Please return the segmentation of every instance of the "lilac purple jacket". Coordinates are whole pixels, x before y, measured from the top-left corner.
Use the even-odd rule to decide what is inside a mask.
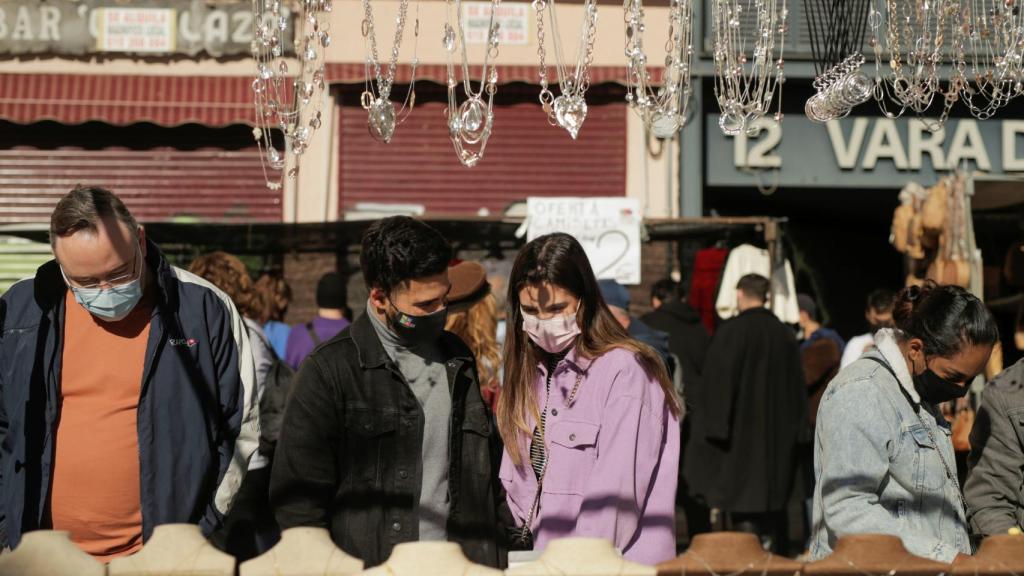
[[[617,348],[592,361],[577,356],[575,349],[556,367],[551,386],[546,440],[549,457],[538,514],[531,524],[536,550],[543,550],[551,540],[570,536],[603,538],[611,541],[631,561],[653,565],[675,557],[675,504],[680,448],[679,420],[670,411],[659,383],[647,375],[631,352]],[[505,451],[499,475],[507,494],[508,503],[519,527],[525,522],[536,495],[537,481],[529,460],[529,439],[524,436],[521,443],[522,464],[515,466]],[[535,382],[535,392],[543,410],[547,370],[539,365]],[[571,406],[565,405],[578,375],[583,375],[577,397]]]

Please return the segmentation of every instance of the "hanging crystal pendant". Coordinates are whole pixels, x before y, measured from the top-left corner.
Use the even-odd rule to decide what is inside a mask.
[[[486,107],[483,101],[474,96],[461,105],[459,111],[460,125],[461,127],[460,134],[463,140],[469,144],[477,144],[484,138],[489,135],[490,129],[490,124]]]
[[[371,135],[379,141],[386,144],[390,142],[395,130],[395,113],[394,104],[388,100],[378,98],[370,105],[369,112],[369,126]]]
[[[446,51],[450,52],[454,52],[456,47],[456,39],[455,32],[450,25],[446,24],[444,33],[443,38],[443,45]]]
[[[654,136],[661,139],[668,139],[673,138],[680,128],[682,123],[679,115],[670,113],[656,112],[651,119],[651,130]]]
[[[279,151],[275,148],[271,146],[267,150],[268,165],[275,170],[280,170],[284,168],[285,164],[285,160]]]
[[[584,98],[578,96],[562,95],[554,100],[554,110],[556,122],[562,127],[568,131],[573,139],[577,138],[580,129],[587,115],[588,108]]]

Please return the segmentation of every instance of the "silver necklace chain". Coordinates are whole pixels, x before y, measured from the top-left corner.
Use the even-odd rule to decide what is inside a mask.
[[[736,135],[742,132],[755,137],[761,130],[760,119],[769,114],[769,110],[778,95],[778,109],[775,115],[775,122],[782,122],[782,92],[781,85],[785,82],[783,48],[788,30],[786,0],[713,0],[712,23],[714,34],[715,92],[720,110],[719,125],[725,135]],[[743,22],[750,19],[755,21],[754,39],[748,38],[743,31]]]
[[[487,40],[479,88],[475,92],[472,87],[465,35],[465,27],[461,0],[446,0],[446,21],[442,41],[447,57],[447,88],[448,104],[445,111],[450,137],[459,160],[465,167],[473,167],[482,159],[493,127],[493,102],[497,87],[498,74],[495,63],[498,53],[498,25],[495,19],[501,0],[491,0]],[[460,50],[463,89],[467,98],[462,104],[458,105],[457,90],[458,83],[454,58],[457,43]],[[457,31],[451,25],[453,7],[456,13]],[[483,97],[486,93],[486,103]]]
[[[400,0],[395,33],[388,66],[386,72],[382,70],[378,50],[374,17],[370,0],[363,0],[364,18],[361,31],[367,46],[366,73],[365,89],[361,97],[361,106],[369,112],[368,126],[371,136],[384,143],[390,142],[396,128],[404,119],[406,110],[411,111],[415,105],[415,93],[416,71],[418,66],[419,10],[419,1],[417,0],[414,27],[414,52],[409,90],[401,109],[397,113],[390,98],[398,66],[398,60],[407,21],[409,0]]]
[[[590,84],[590,70],[594,55],[594,44],[596,36],[597,4],[596,0],[584,0],[584,17],[575,60],[575,66],[571,75],[567,72],[562,55],[555,0],[533,0],[532,5],[536,13],[539,60],[540,64],[539,73],[541,89],[539,100],[552,125],[561,126],[569,132],[573,139],[577,137],[588,112],[585,96]],[[544,12],[549,14],[556,71],[560,94],[556,99],[550,90],[546,60]]]
[[[669,7],[669,37],[665,45],[666,55],[661,88],[655,89],[647,65],[648,58],[644,51],[643,38],[645,27],[642,0],[624,0],[624,10],[626,25],[626,54],[628,61],[628,84],[627,101],[643,120],[646,128],[659,138],[672,138],[687,121],[688,105],[692,91],[690,80],[693,53],[692,38],[693,13],[691,0],[671,0]]]

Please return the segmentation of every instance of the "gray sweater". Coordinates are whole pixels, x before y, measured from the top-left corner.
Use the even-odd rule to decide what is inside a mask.
[[[443,541],[448,539],[446,526],[449,512],[448,477],[449,463],[449,437],[452,405],[447,373],[442,353],[437,343],[410,348],[382,322],[372,310],[368,309],[368,316],[387,354],[395,364],[420,404],[424,414],[424,427],[420,466],[419,541]]]
[[[969,518],[972,530],[976,536],[1006,534],[1011,527],[1024,527],[1024,359],[999,375],[985,388],[970,439],[969,473],[964,490],[969,509]]]

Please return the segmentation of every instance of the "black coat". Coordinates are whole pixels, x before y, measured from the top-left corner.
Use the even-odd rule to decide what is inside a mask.
[[[424,414],[417,399],[385,351],[369,319],[365,315],[340,334],[317,348],[300,366],[287,406],[274,460],[271,484],[271,500],[280,528],[307,526],[328,528],[335,543],[346,552],[364,561],[368,567],[383,564],[396,544],[417,541]],[[505,565],[505,553],[498,543],[500,532],[496,516],[500,498],[494,456],[489,413],[481,397],[474,361],[468,348],[454,334],[444,333],[441,340],[452,398],[449,483],[450,507],[447,529],[450,541],[459,542],[469,560],[495,568]]]
[[[678,357],[683,371],[683,382],[688,383],[697,379],[702,371],[710,338],[697,312],[687,304],[682,302],[666,302],[660,308],[643,316],[641,320],[650,327],[669,334],[669,351]]]
[[[793,331],[763,307],[744,312],[721,325],[712,340],[699,385],[688,388],[692,429],[684,465],[684,474],[693,493],[710,505],[727,511],[753,513],[779,511],[785,508],[794,476],[797,435],[805,424],[807,405],[800,355]]]

